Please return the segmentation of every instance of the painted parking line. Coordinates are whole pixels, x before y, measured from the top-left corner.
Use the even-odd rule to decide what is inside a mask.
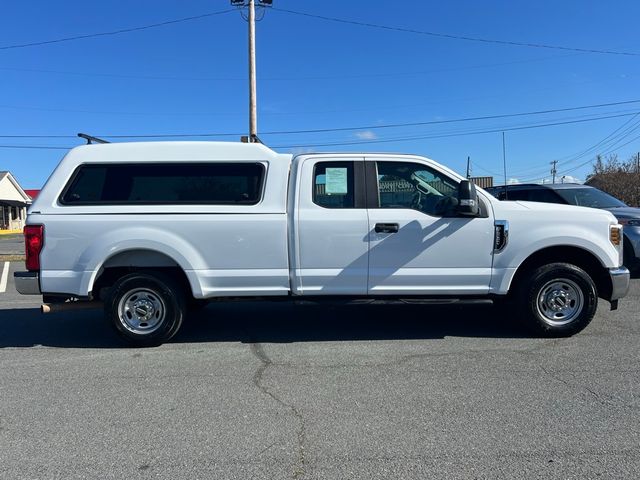
[[[4,265],[0,279],[0,293],[4,293],[6,291],[7,285],[7,281],[8,279],[10,262],[6,261],[5,260]]]

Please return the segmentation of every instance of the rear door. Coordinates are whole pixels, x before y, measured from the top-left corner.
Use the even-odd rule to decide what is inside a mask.
[[[482,217],[461,217],[446,207],[447,197],[457,197],[458,181],[425,162],[415,159],[381,157],[377,158],[367,158],[367,188],[375,193],[369,196],[369,268],[368,293],[372,295],[459,295],[488,293],[491,276],[494,228],[492,213],[484,205]]]
[[[298,159],[296,182],[297,195],[295,199],[296,204],[289,206],[295,217],[292,222],[296,227],[291,243],[294,247],[292,288],[293,294],[316,295],[367,295],[369,232],[368,214],[365,203],[364,158],[343,155],[329,156],[312,156]]]

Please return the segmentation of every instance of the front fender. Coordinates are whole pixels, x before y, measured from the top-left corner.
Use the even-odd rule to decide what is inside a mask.
[[[521,229],[511,229],[509,235],[509,243],[503,251],[494,254],[493,271],[490,292],[501,295],[508,293],[514,276],[519,267],[530,257],[540,251],[552,247],[564,247],[577,248],[591,254],[605,268],[616,268],[619,263],[619,255],[616,249],[609,242],[608,231],[602,235],[594,235],[594,230],[590,228],[572,225],[570,234],[558,234],[557,225],[546,228],[535,228],[528,231]]]

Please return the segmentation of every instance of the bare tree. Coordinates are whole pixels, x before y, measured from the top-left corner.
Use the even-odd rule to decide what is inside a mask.
[[[586,184],[600,189],[618,198],[627,204],[636,207],[640,206],[640,154],[634,156],[625,161],[621,161],[615,153],[604,158],[598,155],[593,166],[593,173],[587,177]]]

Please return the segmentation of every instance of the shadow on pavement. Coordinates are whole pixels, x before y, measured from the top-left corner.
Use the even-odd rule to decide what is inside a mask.
[[[505,320],[495,307],[489,305],[473,306],[379,305],[297,305],[289,303],[259,302],[233,303],[213,303],[205,309],[190,316],[171,343],[221,342],[270,343],[420,339],[441,339],[448,336],[490,338],[522,338],[530,336],[513,321]],[[58,347],[87,348],[118,348],[126,346],[103,319],[101,311],[97,310],[57,313],[43,315],[36,309],[0,309],[0,347],[30,347],[39,345]]]

